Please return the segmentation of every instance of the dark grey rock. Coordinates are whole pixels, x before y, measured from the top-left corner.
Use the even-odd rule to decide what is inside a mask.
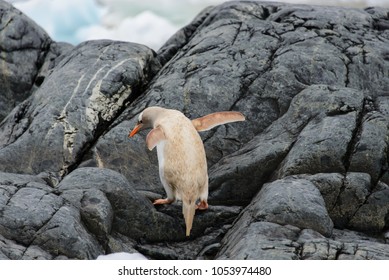
[[[301,248],[300,255],[302,259],[337,259],[342,260],[385,259],[389,257],[387,244],[383,244],[381,240],[376,238],[367,236],[363,234],[346,230],[341,231],[334,229],[333,236],[331,239],[327,239],[314,232],[307,231],[303,231],[296,242],[303,244]]]
[[[43,227],[59,209],[63,204],[62,199],[52,193],[52,189],[46,185],[40,182],[36,179],[31,179],[32,176],[27,176],[16,175],[13,181],[12,176],[8,174],[0,174],[4,176],[0,185],[1,198],[0,201],[0,234],[7,238],[11,239],[24,245],[29,245],[35,239],[35,233]],[[8,177],[8,180],[4,177]]]
[[[17,244],[13,241],[5,238],[0,235],[0,260],[6,260],[25,259],[29,260],[38,259],[46,260],[48,259],[52,259],[51,255],[39,247],[32,245],[27,248],[21,245]]]
[[[44,180],[36,176],[5,173],[0,172],[0,234],[4,239],[0,250],[7,258],[14,259],[51,259],[62,255],[66,257],[84,259],[97,257],[102,251],[102,247],[96,240],[85,228],[82,223],[79,211],[75,208],[67,205],[62,197],[58,196],[55,190],[46,184]]]
[[[114,213],[111,205],[109,201],[103,192],[99,190],[86,190],[83,194],[81,201],[81,216],[85,224],[89,230],[98,237],[102,239],[106,236],[111,232]]]
[[[388,187],[385,183],[381,182],[377,184],[373,184],[369,174],[349,172],[343,175],[336,173],[318,173],[314,175],[303,174],[290,177],[309,180],[318,188],[325,202],[326,208],[335,226],[340,229],[345,228],[351,228],[358,231],[376,233],[382,232],[387,225],[388,201]]]
[[[0,79],[11,83],[0,94],[0,119],[6,117],[0,124],[0,259],[90,259],[102,254],[124,251],[141,253],[152,259],[388,259],[387,231],[389,227],[388,159],[389,133],[389,59],[388,8],[352,9],[251,1],[231,2],[205,9],[188,25],[171,37],[157,53],[145,46],[129,43],[103,40],[83,43],[77,46],[54,42],[33,22],[7,4],[0,0],[0,37],[8,39],[0,47],[1,58]],[[208,160],[210,183],[209,210],[196,212],[191,238],[185,238],[181,203],[154,207],[149,201],[165,195],[159,179],[156,153],[148,151],[145,144],[146,131],[134,138],[126,138],[141,111],[152,104],[181,110],[191,119],[216,111],[237,110],[245,114],[247,121],[220,126],[202,133]]]
[[[85,228],[81,222],[80,214],[75,208],[64,205],[54,214],[50,220],[37,231],[32,242],[33,245],[41,245],[42,248],[54,255],[64,255],[70,258],[77,259],[95,259],[99,255],[103,253],[103,249],[96,240]]]
[[[89,168],[78,168],[63,179],[58,186],[58,191],[61,192],[61,196],[64,197],[76,207],[80,208],[87,225],[93,226],[92,231],[99,233],[108,233],[110,228],[122,234],[138,240],[142,238],[151,241],[158,241],[173,238],[183,238],[183,236],[176,233],[183,231],[183,224],[177,223],[174,218],[163,214],[157,211],[150,201],[140,195],[132,188],[124,177],[118,173],[109,169]],[[92,209],[86,209],[87,200],[96,192],[101,199],[97,199],[95,194],[94,204]],[[109,208],[114,212],[114,216],[109,214]],[[109,202],[110,207],[107,204],[106,198]],[[108,224],[100,224],[104,222]]]
[[[386,138],[388,134],[388,127],[387,122],[381,113],[375,111],[366,115],[362,123],[362,131],[358,143],[355,148],[355,151],[351,159],[350,166],[350,170],[370,173],[375,182],[380,178],[381,174],[384,169],[387,143]]]
[[[353,131],[356,125],[356,116],[355,112],[351,112],[344,115],[336,116],[327,116],[321,119],[315,119],[309,122],[300,133],[295,143],[281,164],[277,174],[279,178],[294,174],[328,172],[345,172],[346,169],[342,160],[346,156],[348,144],[351,140]]]
[[[257,197],[253,199],[252,203],[245,211],[252,212],[252,219],[256,221],[260,221],[264,220],[282,225],[292,225],[303,229],[307,228],[312,229],[322,234],[327,237],[331,235],[333,227],[333,223],[328,214],[324,200],[320,194],[319,190],[308,180],[301,179],[285,178],[264,185]]]
[[[63,176],[76,167],[81,160],[85,152],[124,109],[127,102],[137,97],[142,89],[159,67],[152,50],[144,46],[129,43],[109,41],[92,41],[81,44],[73,49],[60,61],[33,96],[14,109],[0,127],[1,144],[0,149],[0,169],[9,172],[37,173],[51,171]]]
[[[301,231],[300,235],[297,240],[297,242],[302,245],[299,249],[300,259],[319,260],[326,259],[329,260],[334,260],[337,258],[338,254],[342,249],[343,244],[337,240],[328,239],[323,236],[317,232],[309,229],[304,229],[306,230]]]
[[[134,248],[136,246],[136,242],[128,237],[116,232],[112,232],[108,237],[108,241],[106,247],[107,247],[106,252],[106,254],[110,253],[119,252],[136,253],[140,253]]]
[[[363,96],[361,92],[346,88],[336,88],[320,85],[315,85],[307,88],[294,97],[288,110],[283,116],[273,123],[263,132],[255,137],[238,151],[225,157],[210,168],[210,180],[211,198],[217,201],[231,201],[235,203],[250,200],[260,188],[270,177],[279,178],[293,174],[327,172],[344,172],[346,168],[344,162],[348,145],[356,125],[357,111],[361,111],[363,106]],[[244,190],[236,187],[238,182],[244,186]]]
[[[220,247],[220,242],[222,238],[229,228],[227,225],[218,229],[207,230],[204,235],[195,240],[181,242],[169,243],[167,247],[167,243],[162,243],[140,244],[136,246],[137,250],[142,253],[147,255],[154,259],[182,260],[205,259],[214,259],[215,256]]]
[[[177,203],[173,205],[154,207],[151,202],[137,192],[122,175],[110,169],[92,168],[77,168],[63,179],[57,188],[63,198],[74,206],[79,209],[87,228],[98,237],[104,244],[104,238],[108,238],[111,230],[136,240],[145,240],[153,242],[164,241],[181,241],[185,239],[184,230],[184,223],[182,215],[182,205]],[[195,237],[201,235],[208,228],[225,223],[231,223],[238,214],[240,207],[211,207],[208,211],[196,213],[194,223],[195,227],[191,235]]]
[[[219,258],[258,259],[292,259],[301,258],[295,254],[299,249],[300,245],[294,244],[300,231],[304,229],[309,229],[329,237],[333,229],[333,224],[326,209],[324,200],[321,196],[319,191],[314,184],[307,180],[290,178],[284,178],[265,185],[247,208],[243,211],[233,227],[223,240],[223,248],[219,253]],[[253,242],[257,242],[260,238],[260,244],[254,246]]]
[[[356,211],[349,223],[349,227],[360,231],[367,232],[381,232],[387,228],[389,221],[389,186],[383,183],[379,183],[372,192],[369,193],[364,202]]]
[[[329,209],[329,213],[333,219],[334,223],[337,228],[345,228],[359,207],[364,204],[370,192],[370,176],[367,174],[359,174],[353,173],[348,175],[346,178],[342,179],[339,191],[337,193],[337,199],[336,203],[333,208]]]
[[[355,232],[346,230],[334,230],[334,234],[333,238],[337,241],[341,242],[341,249],[338,253],[338,259],[368,259],[387,260],[389,257],[388,244],[383,243],[382,239],[368,236],[362,233]]]
[[[242,225],[239,221],[234,227],[226,236],[222,243],[222,247],[217,256],[217,259],[223,259],[244,260],[248,259],[289,260],[298,259],[296,252],[299,247],[299,244],[293,240],[297,239],[299,232],[298,228],[283,226],[274,223],[266,222],[253,222],[248,225]]]
[[[60,63],[60,61],[68,55],[74,48],[74,46],[68,43],[62,42],[51,42],[50,46],[45,56],[45,59],[39,70],[39,72],[36,77],[35,84],[36,87],[40,87],[43,82],[44,82],[45,78],[51,74],[56,66]]]
[[[303,260],[307,259],[314,260],[351,260],[366,259],[387,260],[389,257],[388,251],[389,245],[384,243],[381,239],[376,238],[360,233],[347,230],[340,230],[334,229],[333,234],[331,238],[326,238],[319,233],[309,229],[305,229],[301,231],[296,228],[267,222],[254,222],[249,225],[240,228],[236,227],[229,232],[222,241],[222,246],[216,258],[219,259],[231,259],[235,260],[252,259],[279,259],[293,260],[298,259]]]
[[[321,194],[325,202],[326,208],[329,210],[334,209],[335,205],[339,204],[339,195],[343,184],[344,184],[345,180],[349,181],[345,176],[339,173],[316,173],[318,174],[310,175],[304,174],[292,176],[295,178],[302,178],[306,179],[310,181],[317,187]],[[333,220],[336,217],[332,217]]]
[[[197,210],[196,212],[191,232],[191,236],[201,236],[205,234],[209,231],[222,226],[225,224],[229,225],[235,220],[242,208],[238,206],[222,206],[210,205],[206,211]],[[161,212],[169,216],[178,218],[178,222],[181,224],[185,224],[182,215],[182,204],[183,203],[179,202],[172,205],[164,206],[159,206],[157,209]]]
[[[0,91],[0,123],[15,106],[29,97],[33,90],[40,67],[44,62],[45,56],[51,44],[51,40],[44,30],[10,4],[4,1],[0,1],[0,82],[1,86]]]
[[[162,65],[166,64],[170,60],[190,39],[199,28],[200,26],[209,15],[210,12],[214,7],[211,6],[206,8],[202,11],[187,25],[181,29],[176,32],[158,51],[158,58]]]

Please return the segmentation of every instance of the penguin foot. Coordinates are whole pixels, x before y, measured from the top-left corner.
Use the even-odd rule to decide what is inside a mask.
[[[175,200],[172,200],[167,198],[165,199],[157,199],[152,203],[155,205],[166,204],[170,204]]]
[[[204,210],[208,209],[208,205],[207,201],[203,200],[202,200],[196,205],[196,209],[200,210]]]

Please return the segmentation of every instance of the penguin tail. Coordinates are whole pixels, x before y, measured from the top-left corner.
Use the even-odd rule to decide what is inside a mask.
[[[183,202],[183,214],[186,226],[186,236],[189,236],[192,226],[196,208],[196,205],[194,200],[192,201],[184,199]]]

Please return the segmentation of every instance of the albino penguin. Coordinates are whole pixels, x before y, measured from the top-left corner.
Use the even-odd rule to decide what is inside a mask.
[[[239,121],[244,121],[245,117],[240,112],[221,112],[213,113],[191,121],[180,111],[158,107],[148,107],[139,115],[137,124],[128,136],[132,138],[135,134],[144,129],[152,129],[148,134],[146,138],[146,143],[149,150],[157,146],[160,179],[167,194],[167,199],[156,199],[153,204],[169,204],[178,199],[183,201],[183,214],[186,225],[186,235],[189,237],[196,209],[204,210],[208,208],[207,197],[208,199],[208,178],[206,157],[203,143],[197,131],[204,131],[212,128],[218,125]],[[199,198],[199,204],[195,204]]]

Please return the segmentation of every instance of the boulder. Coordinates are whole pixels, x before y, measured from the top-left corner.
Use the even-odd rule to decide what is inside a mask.
[[[0,95],[0,169],[0,259],[91,259],[117,252],[139,253],[150,259],[388,259],[389,197],[388,148],[389,140],[389,46],[389,10],[384,8],[357,9],[249,1],[233,1],[205,9],[189,24],[174,35],[156,52],[146,46],[133,43],[104,40],[88,41],[76,46],[52,41],[41,28],[9,4],[0,0],[0,37],[4,39],[0,49],[0,82],[7,83]],[[177,109],[192,119],[215,111],[234,110],[242,112],[247,121],[219,126],[200,134],[205,145],[209,171],[209,210],[196,212],[190,238],[185,237],[181,203],[153,206],[151,200],[166,196],[158,175],[157,155],[146,148],[144,131],[129,140],[127,136],[142,110],[153,105]]]
[[[67,176],[54,188],[48,185],[46,181],[40,176],[5,173],[0,172],[0,236],[3,241],[0,245],[1,259],[49,259],[60,258],[83,259],[94,259],[101,254],[125,250],[137,253],[137,242],[143,242],[180,241],[185,244],[185,224],[183,220],[181,206],[170,207],[164,206],[165,210],[158,211],[147,198],[136,191],[121,174],[109,169],[91,168],[86,167],[77,169]],[[196,241],[194,237],[199,237],[205,232],[211,232],[219,226],[233,221],[241,209],[237,207],[224,207],[218,206],[196,216],[195,221],[196,229],[192,233],[193,250],[187,252],[186,258],[195,256],[201,252],[205,242],[209,242],[210,238]],[[148,253],[155,258],[161,254],[154,252]]]
[[[308,229],[301,230],[291,226],[282,226],[277,224],[266,222],[253,222],[249,226],[239,229],[241,232],[234,232],[232,236],[227,235],[229,240],[225,239],[222,242],[222,246],[216,258],[222,260],[257,260],[261,259],[268,260],[364,260],[372,259],[385,260],[389,259],[388,248],[388,244],[383,244],[380,238],[375,238],[362,233],[348,230],[340,230],[334,229],[333,234],[331,238],[326,238],[319,233]]]
[[[315,230],[325,236],[330,237],[333,229],[333,223],[327,211],[324,200],[319,191],[314,184],[307,180],[301,179],[284,178],[265,185],[253,200],[251,205],[244,210],[252,213],[252,219],[256,221],[264,220],[282,225],[292,225],[301,228],[307,228]]]
[[[26,16],[16,9],[10,4],[4,1],[0,1],[0,81],[1,86],[0,93],[0,123],[14,107],[29,97],[37,87],[36,83],[40,84],[37,77],[41,67],[44,63],[47,55],[50,51],[50,46],[52,41],[45,31]]]
[[[124,109],[127,103],[136,98],[155,71],[159,69],[152,50],[144,46],[129,43],[109,41],[90,41],[79,45],[69,52],[67,56],[62,59],[32,96],[14,109],[2,124],[0,131],[1,144],[0,155],[0,168],[4,171],[11,172],[36,174],[49,171],[57,174],[62,177],[77,167],[84,155],[90,148],[96,140]]]

